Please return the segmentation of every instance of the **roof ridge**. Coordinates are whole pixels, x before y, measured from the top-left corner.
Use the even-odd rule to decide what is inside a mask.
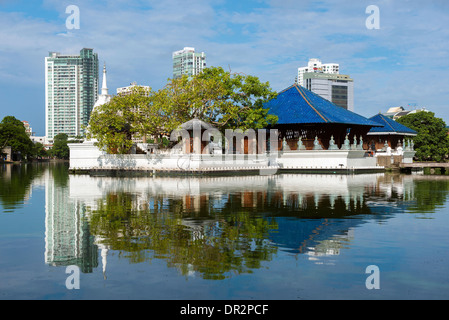
[[[389,119],[387,119],[381,114],[379,114],[380,116],[389,127],[394,131],[396,131],[394,127],[393,129],[393,127],[388,120]]]
[[[310,107],[327,123],[330,122],[329,119],[328,119],[321,114],[311,103],[303,93],[300,89],[300,87],[296,84],[294,85],[297,90]]]

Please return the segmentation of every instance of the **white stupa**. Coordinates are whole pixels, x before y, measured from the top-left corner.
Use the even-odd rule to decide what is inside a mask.
[[[98,98],[93,108],[94,111],[96,107],[97,107],[107,103],[111,100],[112,96],[110,95],[109,95],[107,86],[106,71],[106,67],[104,64],[103,73],[103,77],[102,84],[101,93]]]
[[[92,113],[98,107],[109,102],[112,98],[112,96],[108,94],[107,81],[106,71],[106,67],[104,64],[103,71],[103,76],[101,92],[92,110]],[[83,143],[85,144],[89,144],[93,145],[98,140],[94,139],[85,139]],[[89,127],[87,127],[87,131],[89,131]]]

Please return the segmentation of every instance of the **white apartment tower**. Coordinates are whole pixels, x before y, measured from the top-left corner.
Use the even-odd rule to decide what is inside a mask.
[[[310,59],[307,67],[299,67],[296,82],[300,85],[320,96],[347,110],[354,111],[354,84],[349,75],[344,75],[339,73],[339,64],[334,63],[324,64],[318,59]]]
[[[87,127],[90,118],[90,114],[98,97],[99,81],[98,56],[93,50],[85,48],[81,50],[79,55],[62,55],[56,52],[51,52],[45,59],[45,109],[46,137],[51,141],[58,133],[64,133],[71,137],[79,136],[84,134],[84,127]]]
[[[339,64],[333,63],[323,64],[319,59],[313,58],[311,59],[310,59],[307,66],[298,68],[297,81],[298,85],[304,86],[304,73],[311,73],[311,72],[315,73],[338,74],[339,74]]]
[[[183,47],[185,49],[173,52],[172,56],[173,62],[173,78],[178,78],[184,75],[193,76],[201,73],[206,66],[206,56],[204,52],[198,53],[195,52],[195,48],[189,47]]]

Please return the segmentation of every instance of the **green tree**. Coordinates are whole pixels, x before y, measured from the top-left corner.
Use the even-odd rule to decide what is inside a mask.
[[[32,155],[33,143],[27,134],[24,126],[22,122],[13,116],[7,116],[3,118],[0,124],[0,149],[1,151],[4,147],[11,146],[14,153],[19,153],[25,158],[26,158]]]
[[[68,135],[64,133],[60,133],[54,137],[54,141],[53,146],[51,150],[51,155],[59,159],[69,159],[69,155],[70,151],[68,145],[67,146],[68,140]]]
[[[37,159],[47,157],[48,155],[48,153],[43,144],[39,142],[35,142],[37,143],[34,143],[32,151],[32,157]]]
[[[151,98],[151,91],[140,87],[135,87],[129,95],[114,96],[110,102],[95,108],[91,115],[87,135],[88,139],[96,139],[99,148],[113,154],[127,154],[133,145],[132,137],[136,135],[143,136],[148,130],[151,125],[154,132],[160,129],[164,120],[163,113],[152,108]]]
[[[277,96],[276,92],[272,91],[268,82],[263,83],[255,76],[236,74],[224,71],[221,67],[206,68],[200,75],[192,77],[185,76],[177,79],[171,79],[165,87],[157,92],[158,99],[154,101],[154,105],[159,105],[169,112],[172,121],[169,129],[173,129],[181,124],[194,118],[210,123],[219,129],[260,129],[277,122],[277,117],[268,114],[268,109],[264,108],[263,104]]]
[[[438,162],[443,160],[449,152],[449,144],[448,129],[446,128],[446,124],[441,118],[437,118],[433,112],[416,112],[402,117],[397,120],[400,123],[418,132],[418,134],[413,140],[416,153],[415,157],[420,161],[436,161]]]
[[[226,72],[221,68],[207,68],[199,75],[191,77],[186,76],[175,79],[170,79],[165,87],[157,91],[146,90],[136,88],[130,95],[114,97],[110,102],[97,108],[92,112],[89,124],[88,137],[97,139],[99,147],[109,153],[128,153],[132,145],[132,136],[151,137],[161,140],[163,135],[167,135],[183,123],[195,118],[209,123],[222,130],[227,129],[260,129],[277,122],[277,117],[268,114],[268,109],[263,108],[264,103],[277,95],[270,87],[268,82],[262,83],[257,77]]]

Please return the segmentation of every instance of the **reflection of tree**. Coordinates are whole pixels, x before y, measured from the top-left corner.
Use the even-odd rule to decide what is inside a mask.
[[[407,206],[407,211],[414,213],[420,213],[422,214],[435,212],[435,209],[440,206],[443,206],[446,202],[448,197],[449,185],[449,180],[445,176],[442,179],[427,177],[424,179],[416,179],[414,182],[414,201],[409,202]]]
[[[255,216],[241,211],[229,215],[209,216],[205,223],[204,217],[195,217],[183,211],[182,199],[170,199],[165,210],[160,206],[155,205],[156,211],[145,208],[138,208],[136,195],[122,192],[108,194],[103,201],[99,201],[97,209],[92,211],[91,220],[92,233],[104,239],[103,244],[108,245],[111,249],[125,252],[125,256],[133,262],[140,262],[153,258],[162,258],[168,261],[169,266],[178,268],[182,273],[186,275],[192,272],[198,272],[206,279],[223,279],[228,272],[243,273],[249,273],[252,269],[260,268],[262,261],[270,260],[277,249],[269,244],[266,237],[269,230],[276,227],[260,216]],[[156,198],[154,202],[159,202],[163,199]]]
[[[368,191],[367,198],[378,207],[383,203],[385,210],[393,211],[394,206],[401,206],[408,212],[416,214],[425,214],[435,212],[436,208],[445,204],[448,198],[449,190],[449,177],[443,175],[439,176],[415,175],[410,175],[386,174],[378,177],[376,188]]]
[[[44,170],[43,166],[39,164],[21,164],[17,165],[9,164],[0,165],[0,200],[4,209],[9,210],[15,209],[18,205],[23,204],[23,202],[29,193],[31,184],[34,178],[42,174]]]

